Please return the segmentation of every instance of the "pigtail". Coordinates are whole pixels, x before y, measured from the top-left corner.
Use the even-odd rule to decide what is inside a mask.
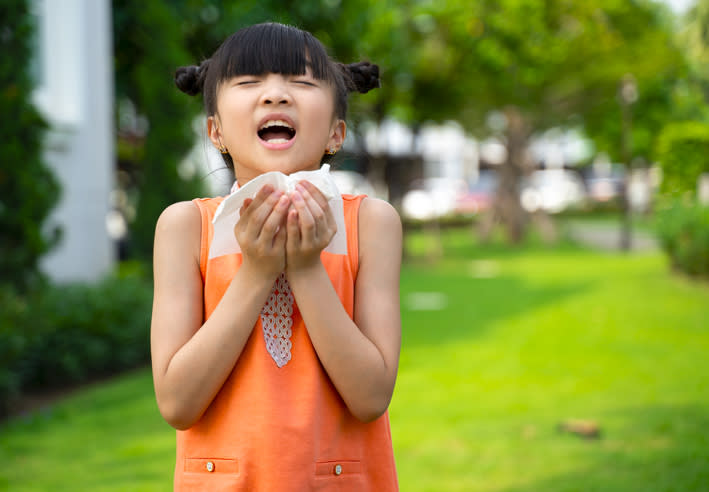
[[[367,62],[358,62],[346,65],[339,64],[345,76],[345,83],[349,92],[355,92],[366,93],[372,89],[381,87],[379,76],[379,69],[378,65]]]
[[[199,94],[203,89],[207,71],[210,61],[208,58],[198,66],[190,66],[180,67],[176,70],[175,77],[175,85],[183,92],[192,96]]]

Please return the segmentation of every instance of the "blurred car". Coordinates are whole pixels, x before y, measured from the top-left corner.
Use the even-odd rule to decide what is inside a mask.
[[[539,210],[554,214],[562,212],[570,208],[582,206],[586,199],[585,187],[582,179],[577,173],[563,169],[546,169],[534,171],[523,183],[520,196],[521,203],[525,210],[532,212]]]
[[[588,197],[591,201],[596,202],[603,203],[612,201],[618,198],[622,193],[624,185],[624,175],[620,172],[606,172],[602,173],[590,171],[586,177],[586,184],[588,192]]]
[[[468,215],[480,213],[490,209],[492,205],[498,184],[497,173],[489,170],[484,170],[479,173],[477,180],[469,186],[467,192],[457,198],[455,209],[457,213]]]

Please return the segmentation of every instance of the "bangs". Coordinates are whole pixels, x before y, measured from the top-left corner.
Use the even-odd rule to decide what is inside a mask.
[[[215,74],[218,83],[242,75],[262,75],[268,73],[287,75],[305,75],[308,66],[316,79],[329,81],[331,77],[328,68],[328,55],[322,44],[309,33],[291,26],[272,23],[268,23],[248,27],[236,32],[221,46],[219,56],[219,73]]]

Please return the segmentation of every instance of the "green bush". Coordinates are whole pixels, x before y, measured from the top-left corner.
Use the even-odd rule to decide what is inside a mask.
[[[149,360],[149,332],[152,292],[147,281],[134,277],[112,277],[94,286],[82,284],[59,286],[48,286],[31,294],[19,294],[6,287],[0,294],[0,381],[0,416],[6,414],[23,393],[67,386],[83,382],[143,364]]]
[[[27,289],[39,282],[40,273],[38,267],[39,258],[53,246],[59,237],[59,230],[49,230],[43,225],[59,196],[59,186],[55,178],[42,160],[42,143],[46,123],[31,103],[35,84],[30,73],[31,46],[35,35],[28,0],[6,0],[0,3],[0,99],[0,135],[0,153],[2,161],[0,168],[0,283],[8,284],[19,290]]]
[[[665,195],[678,196],[688,193],[692,194],[696,192],[698,179],[702,173],[709,173],[709,125],[701,122],[690,121],[686,122],[668,124],[663,130],[658,138],[657,156],[662,168],[663,177],[661,190]]]
[[[690,275],[697,276],[709,277],[709,207],[676,199],[659,208],[657,212],[657,221],[658,235],[663,248],[669,256],[674,267]]]

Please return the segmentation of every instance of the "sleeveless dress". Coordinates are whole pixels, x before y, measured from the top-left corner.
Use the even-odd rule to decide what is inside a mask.
[[[335,389],[318,358],[297,307],[293,301],[290,311],[286,308],[293,298],[282,278],[275,285],[269,302],[278,308],[262,312],[232,372],[202,418],[191,428],[178,432],[174,487],[176,491],[320,491],[385,492],[398,490],[390,430],[388,412],[373,422],[364,424],[352,415]],[[201,212],[202,221],[200,266],[204,289],[204,318],[209,318],[241,264],[241,254],[234,254],[208,259],[209,244],[213,233],[212,218],[223,197],[193,200]],[[358,212],[363,196],[343,195],[348,247],[348,255],[321,254],[322,261],[346,312],[353,318],[354,288],[358,266]]]

